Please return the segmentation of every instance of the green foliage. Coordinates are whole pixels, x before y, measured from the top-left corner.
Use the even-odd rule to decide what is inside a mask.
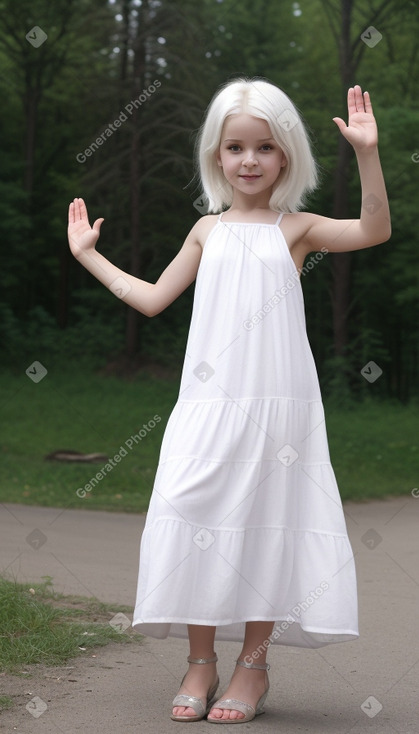
[[[70,327],[64,330],[58,328],[54,319],[42,306],[36,306],[28,312],[26,320],[22,322],[15,316],[7,304],[0,303],[0,338],[4,346],[3,364],[17,371],[27,368],[35,358],[48,366],[62,367],[75,360],[80,364],[84,362],[89,365],[102,366],[104,362],[104,354],[116,354],[122,349],[123,339],[116,317],[104,323],[102,314],[93,314],[87,305],[81,305],[76,309],[77,321]]]

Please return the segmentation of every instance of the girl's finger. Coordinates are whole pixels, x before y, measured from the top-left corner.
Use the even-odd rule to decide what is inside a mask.
[[[370,98],[369,92],[367,91],[363,93],[364,100],[364,104],[365,112],[370,113],[372,113],[372,104]]]
[[[354,98],[356,110],[358,112],[363,112],[364,110],[364,103],[362,91],[361,87],[359,85],[355,85],[354,90]]]
[[[332,119],[338,127],[341,132],[343,133],[347,126],[345,122],[342,118],[334,117],[336,118],[332,118]]]
[[[80,218],[80,212],[79,203],[77,198],[75,198],[74,201],[74,220],[75,222],[79,220]]]
[[[355,95],[354,88],[350,87],[348,91],[347,99],[348,107],[348,114],[350,115],[356,113],[357,110],[355,100]]]
[[[101,226],[104,221],[104,219],[102,218],[98,218],[94,223],[92,229],[96,231],[99,235]]]
[[[88,217],[87,208],[83,199],[79,197],[78,202],[79,200],[80,214],[80,218],[85,220],[89,223]]]

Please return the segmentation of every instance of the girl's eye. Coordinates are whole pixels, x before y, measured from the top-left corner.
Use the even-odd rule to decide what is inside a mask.
[[[241,148],[239,144],[230,144],[232,145],[228,146],[228,150],[234,152],[238,152],[242,149]],[[260,151],[267,152],[273,150],[273,146],[270,144],[265,144],[260,147]]]

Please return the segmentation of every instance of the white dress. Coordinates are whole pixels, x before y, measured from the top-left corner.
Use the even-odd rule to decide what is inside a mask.
[[[221,215],[206,241],[197,275],[192,316],[178,400],[167,423],[141,545],[139,577],[133,627],[143,634],[159,638],[187,636],[187,623],[217,626],[216,640],[243,640],[246,621],[275,621],[271,643],[313,648],[358,638],[356,573],[339,493],[330,460],[323,408],[315,364],[307,337],[302,289],[295,264],[279,225],[281,217],[273,224],[223,222]]]

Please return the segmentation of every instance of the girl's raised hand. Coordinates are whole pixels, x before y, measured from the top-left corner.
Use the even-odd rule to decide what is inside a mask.
[[[76,197],[69,207],[68,236],[70,248],[72,253],[76,258],[94,248],[100,234],[100,228],[104,218],[98,219],[94,222],[93,227],[90,226],[86,207],[83,199]]]
[[[376,147],[378,143],[378,134],[376,122],[373,113],[370,97],[368,92],[363,93],[360,85],[354,87],[349,89],[347,98],[348,104],[348,123],[347,126],[343,119],[337,117],[333,118],[343,136],[347,139],[350,144],[354,147],[355,151],[361,151],[370,148]]]

